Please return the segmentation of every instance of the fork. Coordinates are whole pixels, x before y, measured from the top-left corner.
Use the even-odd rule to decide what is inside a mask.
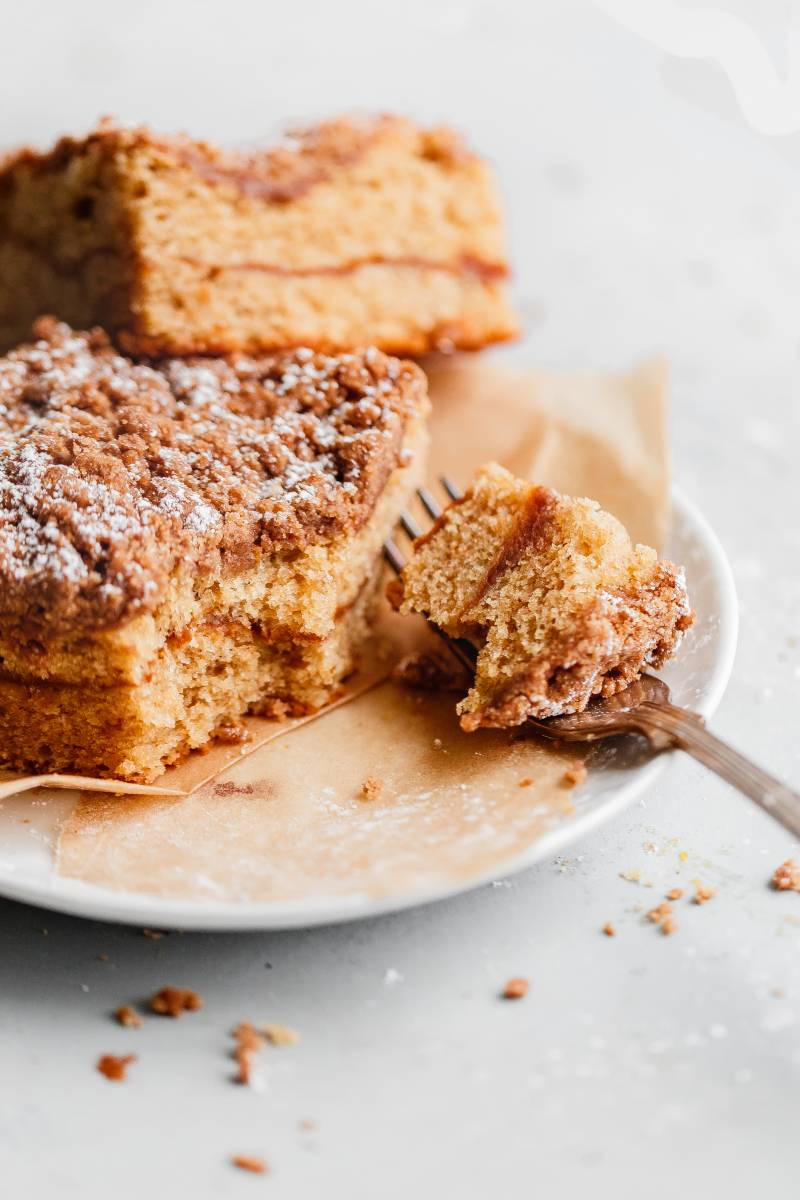
[[[584,711],[541,720],[530,718],[525,724],[548,738],[568,742],[591,742],[628,733],[644,734],[654,751],[681,748],[751,799],[796,837],[800,839],[800,795],[709,731],[702,716],[670,702],[670,689],[664,681],[650,674],[643,674],[638,680],[613,696],[594,699]],[[429,627],[443,642],[462,667],[473,674],[477,651],[471,643],[451,637],[429,620]],[[391,569],[399,576],[406,560],[393,537],[384,543],[384,555]],[[434,521],[442,515],[442,507],[428,488],[420,487],[416,492],[422,507]],[[400,525],[412,543],[424,533],[410,512],[401,513]],[[458,501],[462,494],[446,476],[440,476],[440,484],[450,501]]]

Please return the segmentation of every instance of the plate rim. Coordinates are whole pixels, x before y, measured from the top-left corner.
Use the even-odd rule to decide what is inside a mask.
[[[224,901],[192,901],[164,898],[152,893],[119,892],[82,881],[62,878],[53,873],[44,881],[29,883],[0,875],[0,897],[65,914],[98,921],[196,931],[274,931],[336,925],[410,909],[465,894],[499,878],[508,878],[556,854],[615,818],[667,771],[675,757],[666,753],[633,770],[632,778],[601,804],[547,832],[502,865],[489,868],[464,881],[445,881],[397,896],[374,897],[365,893],[336,898],[246,902]],[[732,569],[720,541],[706,517],[681,489],[673,485],[670,490],[671,507],[683,515],[699,535],[720,591],[720,609],[716,614],[719,630],[719,647],[704,698],[696,709],[706,718],[714,715],[732,673],[738,637],[738,604]]]

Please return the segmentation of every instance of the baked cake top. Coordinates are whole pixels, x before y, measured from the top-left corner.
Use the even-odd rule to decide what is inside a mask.
[[[459,161],[472,156],[461,136],[449,127],[424,128],[405,118],[388,115],[343,117],[294,130],[269,147],[246,152],[224,149],[212,142],[193,139],[186,135],[161,135],[145,126],[125,127],[106,117],[88,134],[79,138],[64,136],[46,153],[25,146],[0,157],[0,186],[9,185],[20,166],[36,171],[61,170],[73,156],[94,147],[110,155],[142,147],[155,150],[189,167],[208,182],[227,184],[247,194],[274,203],[286,203],[305,194],[312,186],[329,178],[337,169],[356,163],[374,143],[384,137],[400,135],[415,143],[419,155],[440,162]]]
[[[388,475],[400,460],[404,427],[409,417],[427,411],[426,380],[420,368],[370,349],[332,357],[302,349],[272,356],[135,362],[118,354],[102,331],[77,332],[49,317],[37,322],[34,343],[22,345],[0,360],[0,616],[34,633],[107,628],[157,606],[173,568],[181,559],[200,569],[240,570],[257,555],[324,542],[366,523]]]

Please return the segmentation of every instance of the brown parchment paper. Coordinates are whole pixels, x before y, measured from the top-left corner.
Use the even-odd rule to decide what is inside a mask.
[[[249,718],[252,742],[240,747],[216,747],[167,772],[158,783],[188,796],[81,795],[59,834],[56,869],[64,876],[126,890],[201,900],[292,900],[330,896],[399,893],[473,876],[521,850],[571,809],[571,788],[564,771],[577,759],[520,732],[490,731],[464,735],[457,725],[454,693],[415,692],[387,678],[399,656],[435,641],[421,620],[398,618],[386,608],[358,671],[335,706],[312,719],[282,723]],[[666,528],[668,471],[665,448],[665,366],[654,360],[623,374],[567,374],[501,366],[486,360],[459,359],[426,363],[434,406],[431,480],[442,470],[463,485],[476,465],[494,458],[516,472],[574,495],[591,495],[623,520],[636,538],[660,546]],[[367,776],[379,780],[380,794],[370,801],[361,794]]]

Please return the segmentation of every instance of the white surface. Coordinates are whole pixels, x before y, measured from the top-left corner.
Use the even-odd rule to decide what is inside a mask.
[[[574,815],[554,820],[552,828],[522,852],[509,857],[506,841],[489,821],[483,839],[498,841],[494,866],[455,884],[447,869],[422,889],[415,887],[376,897],[358,891],[321,898],[318,887],[312,895],[291,901],[247,902],[166,899],[157,895],[116,891],[61,877],[54,871],[53,844],[60,818],[70,811],[74,798],[56,790],[41,790],[35,798],[25,793],[0,804],[0,895],[77,915],[169,929],[273,930],[310,927],[378,915],[449,897],[489,882],[500,874],[506,878],[566,850],[631,805],[655,783],[674,755],[647,756],[639,739],[610,742],[598,749],[586,783],[576,793]],[[678,657],[661,673],[670,686],[672,700],[709,718],[716,710],[730,675],[736,646],[737,606],[730,568],[711,529],[687,499],[675,493],[667,556],[686,567],[687,585],[698,617],[683,640]]]
[[[771,870],[799,847],[755,808],[684,760],[639,804],[560,861],[545,862],[505,884],[394,917],[305,933],[176,935],[151,943],[132,930],[96,925],[7,903],[0,906],[0,1190],[4,1197],[233,1197],[252,1191],[287,1198],[557,1196],[742,1197],[795,1193],[800,1163],[796,1132],[800,1078],[800,895],[767,890]],[[720,733],[799,784],[800,582],[798,362],[800,269],[797,137],[765,140],[745,127],[724,77],[704,62],[672,60],[584,4],[408,0],[403,5],[180,3],[7,6],[0,92],[0,138],[44,137],[107,111],[229,138],[256,136],[277,120],[354,105],[391,108],[462,123],[499,162],[512,212],[519,293],[532,330],[524,355],[554,365],[620,365],[658,348],[672,359],[675,476],[718,531],[732,562],[743,613],[734,676],[713,724]],[[301,1033],[300,1045],[263,1056],[263,1090],[247,1091],[229,1083],[228,1029],[241,1017],[287,1022]],[[206,996],[204,1011],[128,1032],[110,1023],[109,1009],[169,982],[194,986]],[[677,881],[697,877],[717,885],[718,896],[703,908],[681,903],[678,933],[665,939],[637,913]],[[750,16],[781,71],[786,65],[786,3],[734,1],[728,7]],[[110,1085],[92,1070],[98,1053],[137,1050],[128,1084]],[[247,1178],[227,1166],[229,1152],[265,1153],[274,1165],[271,1179]],[[531,994],[518,1005],[499,1002],[496,992],[515,973],[531,976]],[[618,877],[636,867],[655,883],[647,890]],[[314,1135],[296,1128],[304,1116],[319,1122]],[[619,927],[615,940],[598,933],[606,919]]]

